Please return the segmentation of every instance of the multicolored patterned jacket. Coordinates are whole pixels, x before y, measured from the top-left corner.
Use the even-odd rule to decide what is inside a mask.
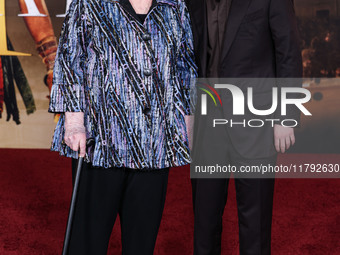
[[[184,116],[192,113],[190,92],[197,74],[193,50],[193,40],[188,12],[183,0],[154,0],[150,10],[143,24],[126,7],[126,0],[73,0],[63,24],[54,69],[54,74],[49,111],[59,113],[84,111],[87,136],[95,139],[95,145],[92,151],[87,154],[86,160],[91,161],[94,166],[108,167],[125,167],[137,169],[158,169],[189,164],[190,160],[188,141]],[[62,114],[56,127],[51,149],[69,157],[77,158],[77,154],[63,143],[64,129],[64,114]]]

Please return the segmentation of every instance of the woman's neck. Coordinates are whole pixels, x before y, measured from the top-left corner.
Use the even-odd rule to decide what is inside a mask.
[[[137,14],[147,14],[152,4],[152,0],[129,0],[133,8]]]

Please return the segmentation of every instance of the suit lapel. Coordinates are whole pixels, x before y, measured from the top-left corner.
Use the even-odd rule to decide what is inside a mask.
[[[224,43],[221,56],[220,63],[224,60],[228,53],[231,47],[236,35],[240,25],[247,10],[251,1],[252,0],[233,0],[231,4],[230,10],[227,23],[227,27],[224,34]]]

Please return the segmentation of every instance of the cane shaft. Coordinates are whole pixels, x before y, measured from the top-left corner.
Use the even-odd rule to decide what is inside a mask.
[[[76,175],[76,176],[72,193],[72,195],[69,213],[64,243],[63,247],[63,251],[62,255],[67,255],[68,253],[70,239],[71,235],[71,231],[72,227],[74,214],[76,205],[78,191],[81,173],[81,170],[83,161],[83,157],[79,157],[77,166]]]

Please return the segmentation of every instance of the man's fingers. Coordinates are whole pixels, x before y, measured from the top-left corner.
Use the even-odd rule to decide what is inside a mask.
[[[288,150],[291,146],[293,146],[295,142],[294,129],[289,127],[285,127],[275,124],[274,129],[274,133],[275,147],[277,151],[277,152],[281,152],[283,153]]]
[[[282,153],[284,153],[285,152],[286,144],[285,140],[286,139],[282,138],[280,140],[280,148]]]
[[[279,152],[280,152],[280,143],[278,138],[275,138],[275,142],[274,140],[276,151]]]
[[[291,141],[289,136],[288,135],[285,139],[286,150],[288,150],[289,149],[291,145]]]
[[[295,137],[294,132],[291,136],[290,134],[291,145],[294,145],[295,143]]]

